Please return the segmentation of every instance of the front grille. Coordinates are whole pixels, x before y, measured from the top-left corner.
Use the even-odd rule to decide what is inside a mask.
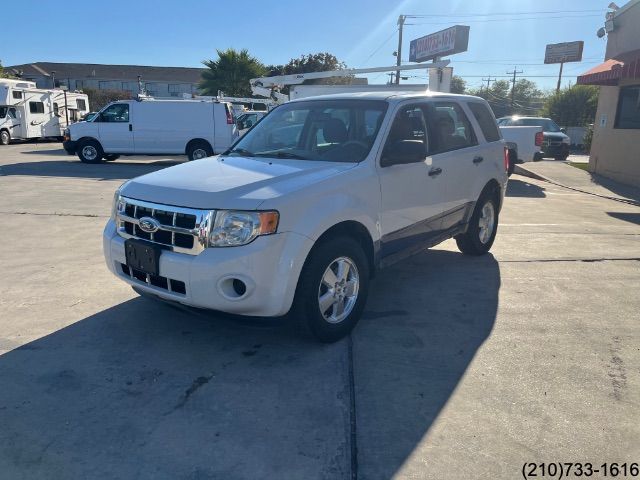
[[[132,268],[125,264],[120,264],[123,274],[131,278],[147,284],[156,287],[175,293],[186,295],[186,286],[184,282],[177,280],[161,276],[150,275],[136,269]]]
[[[125,238],[136,238],[163,245],[176,252],[197,255],[205,248],[209,231],[213,221],[214,211],[193,209],[163,205],[132,199],[125,197],[120,197],[117,208],[117,230],[119,235]],[[146,231],[141,228],[140,219],[153,219],[157,227],[155,231]]]

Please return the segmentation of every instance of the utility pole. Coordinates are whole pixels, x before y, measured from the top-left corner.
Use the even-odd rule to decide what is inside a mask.
[[[489,74],[489,78],[485,79],[486,78],[482,78],[482,82],[487,82],[487,91],[489,90],[491,81],[492,82],[494,82],[498,79],[494,78],[492,79],[490,75]],[[482,90],[482,85],[481,87],[481,92]]]
[[[399,28],[399,32],[398,43],[396,64],[398,67],[401,66],[402,50],[402,44],[403,28],[406,17],[405,15],[399,15],[397,23]],[[395,83],[397,86],[400,82],[400,70],[396,70]]]
[[[560,62],[560,67],[559,74],[556,91],[556,94],[559,93],[561,85],[561,81],[563,69],[563,66],[564,62]]]
[[[513,114],[514,106],[514,100],[515,90],[516,78],[517,74],[520,74],[524,72],[522,71],[517,71],[517,67],[514,67],[514,70],[511,72],[505,72],[510,75],[512,74],[513,76],[512,82],[511,101],[511,111]]]
[[[56,73],[55,71],[51,71],[52,83],[52,88],[55,89],[55,73]]]
[[[386,84],[390,85],[394,83],[394,75],[396,75],[395,73],[391,72],[390,73],[386,74],[390,76],[390,79],[388,83]]]

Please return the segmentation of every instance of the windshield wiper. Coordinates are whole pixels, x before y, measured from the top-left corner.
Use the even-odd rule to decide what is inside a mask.
[[[235,148],[229,150],[224,153],[224,155],[228,155],[232,153],[238,153],[236,154],[252,157],[256,154],[250,151],[243,148]]]
[[[309,158],[292,152],[282,151],[273,152],[263,153],[256,154],[256,156],[265,157],[273,157],[287,159],[293,159],[308,160]]]

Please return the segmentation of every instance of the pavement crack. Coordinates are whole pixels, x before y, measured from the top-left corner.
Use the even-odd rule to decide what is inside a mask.
[[[603,258],[595,258],[573,259],[542,259],[520,260],[500,260],[500,263],[546,263],[569,262],[594,263],[612,261],[640,261],[640,257],[635,257],[613,258],[601,257]]]
[[[72,217],[98,218],[107,218],[110,217],[106,215],[88,214],[61,213],[56,212],[50,213],[42,213],[22,211],[10,212],[4,211],[0,211],[0,214],[11,215],[22,215],[45,216]]]
[[[347,345],[348,345],[348,369],[350,412],[350,448],[351,470],[351,480],[357,480],[358,476],[358,461],[357,438],[356,408],[355,391],[354,371],[353,352],[353,342],[352,335],[349,334]]]
[[[176,405],[169,411],[164,414],[165,416],[183,407],[194,393],[213,378],[214,374],[211,374],[207,376],[200,376],[195,379],[190,386],[186,389],[184,393]]]

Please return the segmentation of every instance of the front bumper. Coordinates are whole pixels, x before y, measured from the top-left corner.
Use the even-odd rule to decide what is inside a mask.
[[[72,155],[76,153],[77,142],[72,140],[67,140],[63,141],[63,147],[66,152]]]
[[[278,316],[286,314],[292,305],[299,275],[313,241],[302,235],[290,232],[259,237],[250,244],[238,247],[208,248],[196,256],[165,250],[160,256],[159,271],[161,277],[168,279],[167,285],[171,285],[171,281],[184,283],[184,293],[133,278],[123,270],[125,259],[124,239],[118,235],[113,220],[109,220],[103,233],[103,247],[107,266],[118,278],[143,291],[165,299],[190,306],[249,316]],[[246,292],[238,297],[230,287],[233,279],[240,279],[246,286]]]

